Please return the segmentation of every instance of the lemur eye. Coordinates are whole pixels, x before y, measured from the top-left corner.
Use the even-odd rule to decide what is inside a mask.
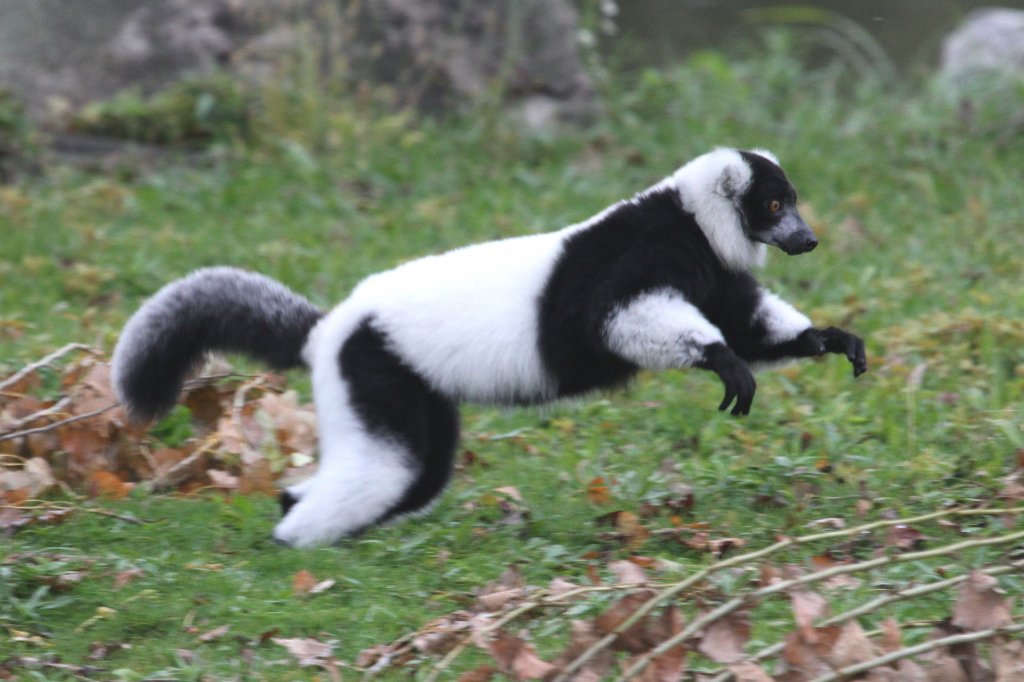
[[[780,200],[774,199],[769,202],[768,209],[773,213],[777,212],[781,209],[781,205]]]

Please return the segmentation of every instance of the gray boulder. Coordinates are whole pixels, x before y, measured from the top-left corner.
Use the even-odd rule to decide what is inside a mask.
[[[228,64],[232,54],[259,29],[258,14],[252,7],[263,3],[242,3],[229,0],[91,0],[87,2],[68,2],[64,0],[0,0],[0,87],[8,88],[22,98],[36,117],[112,96],[127,87],[150,93],[188,74],[207,71]]]
[[[1002,78],[1024,79],[1024,11],[1004,8],[987,8],[971,12],[961,25],[945,38],[942,45],[940,75],[954,86],[965,87],[979,79]]]
[[[357,72],[394,85],[400,102],[435,112],[488,93],[497,93],[520,105],[525,121],[540,125],[553,119],[576,119],[586,117],[593,104],[593,88],[580,57],[577,39],[579,24],[578,14],[569,0],[379,0],[350,3],[343,19],[355,27],[355,38],[346,49]]]
[[[593,90],[577,48],[578,17],[571,0],[226,0],[0,0],[0,87],[9,89],[25,100],[36,118],[111,97],[127,87],[151,93],[189,74],[228,68],[242,78],[273,79],[280,71],[276,68],[303,50],[315,49],[322,78],[347,77],[392,85],[398,103],[437,113],[492,92],[522,108],[525,120],[538,123],[585,117],[593,106]]]

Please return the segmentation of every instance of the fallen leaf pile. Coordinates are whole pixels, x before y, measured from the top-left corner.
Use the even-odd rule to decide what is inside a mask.
[[[316,442],[313,407],[300,404],[294,391],[286,391],[284,378],[273,375],[243,376],[224,371],[189,381],[179,406],[164,421],[154,425],[131,423],[115,397],[110,380],[110,366],[92,350],[74,343],[0,381],[0,504],[0,532],[12,532],[27,524],[55,522],[53,515],[33,514],[26,503],[61,485],[92,497],[121,498],[140,484],[151,490],[191,491],[200,488],[275,494],[281,476],[300,476],[312,465]],[[84,356],[62,367],[58,361],[74,353]]]

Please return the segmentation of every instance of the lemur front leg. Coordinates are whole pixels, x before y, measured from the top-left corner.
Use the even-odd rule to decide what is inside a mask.
[[[756,382],[749,366],[724,343],[715,343],[705,347],[703,351],[704,359],[694,365],[698,367],[714,371],[721,379],[725,387],[725,396],[718,409],[724,412],[735,401],[731,414],[735,416],[744,416],[749,414],[756,388]]]
[[[605,323],[604,338],[609,350],[642,368],[654,370],[695,366],[715,372],[725,385],[725,397],[718,409],[725,411],[735,401],[731,414],[738,416],[749,414],[756,388],[754,377],[747,363],[726,344],[721,331],[704,317],[702,313],[678,292],[667,289],[644,293],[615,310]]]
[[[864,343],[861,338],[845,330],[834,326],[821,329],[813,327],[809,319],[786,302],[766,290],[762,290],[755,320],[756,341],[748,354],[755,360],[778,360],[788,358],[821,356],[827,353],[844,354],[851,364],[854,376],[858,377],[868,370]]]

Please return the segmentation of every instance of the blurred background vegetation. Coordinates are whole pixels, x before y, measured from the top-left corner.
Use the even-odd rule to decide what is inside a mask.
[[[181,624],[210,629],[229,622],[252,640],[276,627],[283,636],[330,636],[346,661],[447,611],[515,561],[533,585],[598,569],[633,550],[604,541],[594,517],[670,499],[663,461],[695,491],[682,520],[759,547],[818,520],[919,513],[955,505],[1020,504],[1005,481],[1022,473],[1024,380],[1024,226],[1021,213],[1024,128],[1021,46],[991,33],[979,43],[995,50],[965,65],[949,41],[966,25],[988,20],[971,1],[762,3],[730,1],[472,2],[468,0],[92,2],[0,0],[0,259],[0,376],[72,340],[109,351],[130,311],[166,282],[201,266],[223,263],[260,270],[329,307],[368,274],[418,256],[476,241],[552,230],[583,219],[660,179],[685,161],[720,144],[775,150],[800,192],[803,210],[823,245],[802,259],[772,255],[762,279],[822,325],[845,325],[866,337],[872,370],[855,383],[845,362],[810,362],[762,375],[753,414],[743,421],[716,414],[720,383],[698,371],[642,378],[625,393],[537,412],[465,408],[463,444],[470,454],[442,502],[427,516],[317,552],[286,552],[267,541],[277,511],[269,498],[132,496],[103,504],[151,522],[141,527],[83,513],[62,525],[29,527],[1,546],[0,552],[40,552],[53,547],[97,569],[59,598],[46,594],[46,570],[21,564],[3,567],[21,610],[3,607],[0,623],[35,633],[57,651],[84,661],[91,640],[133,643],[115,659],[130,680],[161,669],[181,679],[225,678],[244,665],[280,673],[266,647],[241,657],[233,639],[199,645]],[[849,604],[949,569],[915,562],[842,595]],[[350,586],[319,596],[314,608],[296,607],[289,581],[302,568]],[[707,552],[654,538],[642,550],[691,568],[711,561]],[[514,483],[530,513],[507,524],[491,491]],[[926,542],[1003,532],[998,520],[933,531]],[[947,605],[915,602],[893,611],[900,622],[944,618]],[[786,612],[754,624],[764,641],[792,626]],[[551,621],[536,631],[538,647],[551,652],[566,623]],[[127,567],[142,576],[119,594],[106,577]],[[957,558],[966,567],[1002,560],[996,549]],[[599,477],[608,484],[607,499],[594,502],[586,486]],[[61,388],[56,373],[38,390],[51,400]],[[200,649],[199,663],[174,657],[175,648]],[[1011,35],[1023,4],[1002,16]],[[114,606],[119,614],[93,623],[97,608]],[[149,436],[155,444],[169,432],[167,423]],[[1020,577],[1001,583],[1020,594]]]

